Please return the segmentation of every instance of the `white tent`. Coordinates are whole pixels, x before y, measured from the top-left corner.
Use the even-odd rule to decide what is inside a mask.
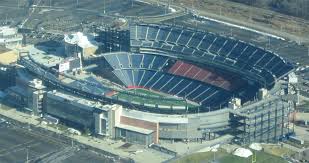
[[[246,158],[254,154],[248,149],[242,148],[238,148],[233,152],[234,153],[232,154],[237,156]]]
[[[254,150],[259,151],[261,151],[263,149],[261,145],[258,143],[252,143],[249,147]]]
[[[94,38],[89,35],[90,36],[87,36],[80,32],[76,32],[78,33],[69,34],[65,34],[64,37],[64,41],[69,44],[77,44],[79,47],[84,48],[92,47],[96,46],[96,41],[95,43]]]

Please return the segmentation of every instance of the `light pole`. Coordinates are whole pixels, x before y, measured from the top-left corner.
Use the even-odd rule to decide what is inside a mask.
[[[29,150],[27,146],[26,149],[26,163],[29,163]]]
[[[103,0],[103,7],[104,7],[103,12],[105,15],[106,11],[106,2],[105,1],[107,0]]]
[[[216,155],[215,155],[218,150],[217,148],[213,148],[211,151],[213,152],[213,161],[211,162],[215,163],[216,161]]]

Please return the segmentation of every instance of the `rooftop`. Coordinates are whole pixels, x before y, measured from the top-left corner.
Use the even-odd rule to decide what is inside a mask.
[[[61,63],[64,57],[61,54],[61,49],[57,49],[54,51],[52,51],[48,52],[48,48],[44,47],[39,47],[31,46],[33,47],[29,47],[29,51],[30,57],[38,63],[43,65],[47,67],[51,67],[55,66],[60,63]]]
[[[13,35],[17,34],[17,29],[15,28],[11,28],[8,26],[4,26],[0,27],[0,36],[6,36]]]
[[[106,106],[99,102],[94,101],[82,98],[69,94],[68,94],[54,90],[55,91],[51,91],[47,93],[52,94],[56,96],[61,97],[69,101],[71,101],[79,104],[84,105],[95,108],[102,110],[109,110],[110,107]]]

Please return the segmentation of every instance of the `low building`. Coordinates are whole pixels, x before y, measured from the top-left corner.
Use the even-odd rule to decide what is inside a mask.
[[[35,80],[30,81],[27,88],[28,106],[29,109],[33,111],[34,114],[39,115],[42,113],[43,105],[43,96],[45,92],[45,88],[47,88],[44,86],[42,81],[38,79],[33,79]]]
[[[96,107],[95,108],[96,103],[92,101],[85,100],[73,95],[67,94],[57,91],[53,90],[55,91],[50,91],[46,93],[43,104],[44,108],[43,107],[44,114],[48,114],[59,119],[66,124],[77,129],[82,130],[88,129],[93,130],[94,128],[94,116],[93,114]]]
[[[18,32],[16,28],[12,28],[7,26],[2,26],[4,27],[0,27],[0,46],[1,44],[8,48],[14,48],[21,45],[22,43],[23,37],[20,33],[19,35]]]
[[[288,77],[288,82],[291,84],[297,84],[298,83],[298,79],[295,73],[293,72],[289,74]]]
[[[11,86],[14,86],[15,84],[16,68],[13,66],[6,65],[2,65],[0,61],[0,89],[5,89]],[[0,56],[0,60],[1,62],[1,58]]]
[[[125,115],[122,106],[118,105],[103,105],[99,102],[88,100],[72,95],[54,90],[47,92],[44,101],[44,113],[60,119],[64,123],[79,130],[84,131],[88,130],[97,135],[108,137],[116,139],[122,139],[126,141],[126,142],[144,145],[149,145],[153,143],[158,143],[159,138],[158,135],[158,123],[142,120]]]
[[[10,88],[6,89],[7,93],[6,103],[7,102],[16,107],[26,107],[27,105],[28,100],[27,96],[27,92],[24,90],[26,89],[24,89],[19,86],[14,86],[12,87],[8,87]]]

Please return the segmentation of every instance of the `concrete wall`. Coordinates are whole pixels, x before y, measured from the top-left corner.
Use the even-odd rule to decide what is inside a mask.
[[[184,139],[188,137],[187,135],[188,125],[186,124],[174,124],[164,123],[160,123],[160,129],[159,127],[160,132],[159,137],[165,139]]]

